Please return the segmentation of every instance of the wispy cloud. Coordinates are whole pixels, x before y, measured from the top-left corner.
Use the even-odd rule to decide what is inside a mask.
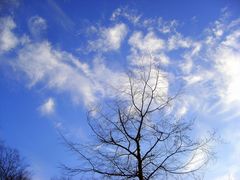
[[[39,43],[30,43],[25,45],[18,53],[17,59],[14,64],[14,67],[20,70],[26,74],[29,81],[29,87],[33,86],[37,83],[43,83],[45,88],[53,90],[59,92],[67,92],[71,94],[74,102],[82,101],[86,104],[93,102],[95,98],[94,93],[94,85],[88,77],[87,73],[88,71],[88,65],[82,63],[75,57],[68,53],[63,51],[59,51],[54,49],[48,41],[44,41]]]
[[[72,19],[65,14],[65,13],[60,7],[54,0],[48,0],[48,3],[50,7],[51,7],[53,11],[52,11],[54,15],[54,17],[59,24],[60,25],[67,31],[73,31],[75,26],[75,23],[71,20]]]
[[[238,70],[240,65],[239,60],[240,55],[237,49],[240,43],[239,20],[234,20],[226,24],[223,17],[211,25],[207,29],[199,39],[184,36],[183,34],[174,30],[166,36],[162,36],[158,30],[160,26],[153,26],[157,23],[166,24],[161,18],[157,18],[148,23],[151,28],[145,34],[143,30],[136,31],[120,21],[109,27],[101,26],[97,32],[97,39],[93,40],[87,42],[91,51],[99,53],[119,50],[122,43],[126,42],[130,50],[130,54],[127,54],[129,65],[141,65],[148,64],[149,58],[154,62],[159,63],[168,67],[165,71],[174,79],[181,79],[190,93],[187,97],[194,97],[201,92],[204,96],[201,102],[224,103],[240,102],[238,95],[240,88],[238,78],[240,75]],[[41,42],[27,41],[17,52],[17,56],[14,66],[26,74],[29,81],[29,87],[41,82],[46,88],[61,92],[65,92],[70,93],[75,102],[83,101],[86,105],[97,100],[96,94],[106,95],[103,85],[108,78],[100,78],[108,72],[108,77],[117,77],[110,81],[110,85],[118,78],[120,80],[124,73],[115,72],[106,65],[103,60],[96,60],[91,67],[70,53],[53,47],[50,42],[46,40]],[[16,26],[13,20],[9,16],[1,19],[2,23],[1,30],[1,52],[6,52],[14,48],[20,40],[12,31]],[[32,33],[36,34],[39,29],[46,30],[46,21],[38,15],[29,19],[29,25]],[[171,53],[180,49],[184,50],[179,52],[178,58],[182,60],[178,62],[172,57]],[[122,13],[127,13],[119,10],[113,13],[112,22]],[[148,20],[139,15],[138,23]],[[174,65],[178,73],[172,71],[171,66]],[[189,98],[191,99],[188,104],[194,103],[193,98]],[[220,30],[223,33],[215,33]],[[121,17],[129,18],[125,15]],[[182,112],[187,112],[183,108]],[[128,32],[129,38],[127,36]]]
[[[142,32],[134,32],[132,36],[130,37],[129,42],[129,43],[132,47],[137,49],[142,52],[149,53],[149,52],[153,53],[157,51],[162,50],[165,46],[163,39],[159,38],[152,32],[150,32],[143,37],[143,36]]]
[[[239,73],[240,65],[240,56],[239,51],[237,48],[240,44],[239,24],[235,24],[235,26],[229,26],[229,24],[233,24],[233,21],[228,24],[224,21],[220,22],[219,19],[212,28],[208,29],[208,33],[206,34],[205,39],[199,40],[199,44],[202,48],[198,48],[198,54],[183,57],[187,59],[181,67],[185,73],[183,76],[187,83],[189,88],[195,87],[195,91],[201,92],[205,95],[204,101],[208,103],[210,102],[215,103],[221,103],[223,109],[229,109],[229,107],[235,108],[236,103],[240,106],[240,102],[238,94],[240,90],[240,85],[238,80],[237,80],[240,75]],[[223,31],[220,39],[220,34],[216,34],[216,29]],[[209,39],[212,39],[210,44]],[[212,102],[211,99],[216,99]]]
[[[138,24],[141,19],[141,16],[143,15],[141,15],[135,11],[130,9],[126,7],[124,8],[117,8],[112,14],[110,18],[110,20],[115,21],[119,19],[121,17],[125,18],[135,25]]]
[[[120,47],[122,42],[126,36],[127,32],[127,27],[124,23],[121,23],[117,24],[112,27],[107,28],[103,27],[101,27],[99,31],[96,31],[100,34],[98,34],[98,38],[97,40],[93,40],[88,42],[89,48],[90,51],[94,51],[105,52],[114,50],[118,50]]]
[[[27,86],[30,88],[38,84],[43,86],[45,90],[51,90],[57,93],[69,93],[74,103],[83,103],[87,106],[94,102],[95,102],[106,94],[112,95],[110,91],[105,91],[106,87],[115,84],[123,77],[120,72],[114,71],[106,67],[102,60],[100,58],[96,58],[92,67],[82,61],[72,54],[65,51],[54,48],[49,41],[45,40],[35,41],[28,36],[18,37],[11,30],[15,25],[13,19],[9,17],[4,19],[7,23],[3,24],[5,25],[3,29],[5,32],[7,29],[7,35],[14,38],[14,42],[21,42],[21,44],[15,51],[16,55],[10,63],[15,70],[24,75],[27,80]],[[17,45],[8,41],[4,42],[2,51],[8,52]],[[37,16],[37,20],[43,26],[46,22]],[[6,36],[3,38],[10,40]]]
[[[49,115],[54,113],[55,109],[55,100],[54,102],[53,98],[48,98],[39,108],[40,112],[44,115]]]
[[[4,17],[0,18],[0,54],[8,51],[14,48],[18,44],[18,40],[14,33],[12,32],[16,25],[12,18],[10,17]]]
[[[39,38],[44,31],[46,31],[47,27],[47,25],[46,20],[41,17],[36,15],[36,16],[31,17],[28,21],[28,26],[31,33],[34,38]]]

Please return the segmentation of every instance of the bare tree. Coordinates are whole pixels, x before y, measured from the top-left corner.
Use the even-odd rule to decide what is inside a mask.
[[[197,138],[192,131],[194,121],[179,117],[175,113],[174,102],[179,95],[179,91],[173,95],[169,95],[168,83],[164,74],[158,67],[151,65],[148,67],[142,67],[128,75],[128,85],[122,84],[122,89],[118,89],[116,99],[109,98],[104,105],[93,108],[88,114],[88,123],[93,133],[94,140],[88,144],[82,144],[73,142],[63,136],[66,143],[70,150],[76,153],[81,162],[79,166],[73,167],[65,165],[64,166],[68,173],[72,175],[82,174],[82,177],[85,173],[89,175],[114,179],[137,179],[141,180],[150,179],[169,179],[167,178],[180,179],[186,175],[193,175],[199,170],[207,164],[211,157],[211,145],[214,140],[214,134],[209,133],[206,137]]]
[[[14,149],[7,147],[1,142],[0,145],[0,179],[3,180],[29,180],[30,178],[30,173],[27,169],[28,166],[24,163],[24,161],[20,156],[19,152],[15,149]]]

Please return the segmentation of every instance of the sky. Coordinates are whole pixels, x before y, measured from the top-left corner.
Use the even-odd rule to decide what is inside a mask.
[[[29,1],[23,0],[1,0],[0,5],[0,137],[10,146],[18,149],[30,165],[33,173],[33,179],[43,180],[60,175],[61,171],[58,167],[60,163],[75,163],[74,157],[65,149],[57,130],[64,132],[70,138],[82,143],[89,138],[90,132],[86,120],[86,113],[90,104],[96,104],[113,95],[112,91],[108,89],[109,85],[118,87],[123,81],[127,70],[134,70],[139,66],[148,64],[151,56],[168,78],[169,92],[177,87],[184,89],[184,95],[180,100],[176,113],[180,116],[190,117],[194,115],[196,119],[196,130],[200,137],[208,130],[214,129],[224,142],[216,145],[217,159],[205,174],[205,179],[222,180],[235,180],[240,179],[240,130],[240,79],[240,0],[203,0],[199,1],[185,0],[180,1],[174,0],[148,0],[130,1],[90,0],[86,1],[58,0]]]

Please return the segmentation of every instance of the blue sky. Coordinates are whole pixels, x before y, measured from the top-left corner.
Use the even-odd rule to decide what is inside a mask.
[[[107,89],[107,85],[118,86],[125,76],[124,72],[128,69],[134,70],[136,66],[148,63],[150,53],[154,58],[154,63],[159,63],[162,71],[168,75],[169,90],[182,86],[186,95],[181,99],[176,113],[188,117],[192,115],[197,116],[196,125],[197,134],[201,136],[209,129],[215,129],[225,142],[216,147],[218,159],[205,175],[205,179],[225,180],[229,179],[234,180],[240,179],[240,145],[239,141],[240,93],[240,2],[236,0],[208,0],[196,1],[184,0],[180,2],[176,0],[148,1],[96,1],[92,0],[84,1],[58,0],[28,1],[9,0],[0,2],[0,135],[9,145],[18,149],[22,155],[26,157],[34,173],[34,179],[48,179],[61,173],[58,167],[59,163],[67,162],[74,163],[74,159],[62,144],[56,129],[62,130],[69,138],[82,142],[89,138],[89,131],[86,121],[86,112],[90,104],[101,102],[107,97],[113,96],[113,92]]]

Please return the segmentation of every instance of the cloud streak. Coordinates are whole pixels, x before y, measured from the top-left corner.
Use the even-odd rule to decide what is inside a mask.
[[[88,65],[82,63],[72,55],[68,53],[63,51],[59,51],[54,49],[49,42],[45,41],[38,43],[31,43],[27,44],[18,52],[18,56],[16,61],[14,67],[25,73],[29,82],[29,87],[31,87],[38,83],[42,83],[45,88],[53,90],[57,92],[66,92],[71,94],[73,101],[77,103],[83,101],[87,105],[95,100],[94,91],[94,85],[88,77],[87,73],[88,71]]]

